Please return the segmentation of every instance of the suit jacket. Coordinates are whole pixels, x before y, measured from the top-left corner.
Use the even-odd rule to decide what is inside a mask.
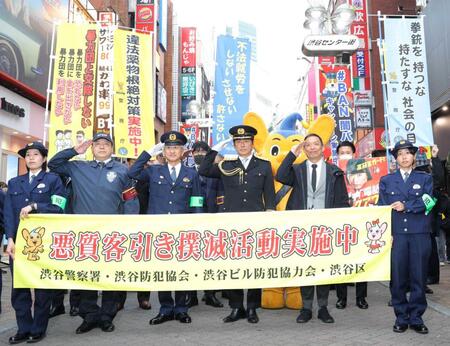
[[[292,186],[293,188],[286,207],[287,210],[303,210],[307,209],[307,170],[306,161],[300,164],[293,164],[296,158],[296,156],[291,152],[289,152],[278,169],[276,176],[276,180],[286,185]],[[326,175],[325,208],[338,208],[349,207],[349,200],[344,178],[344,173],[337,166],[325,163],[326,171]]]
[[[181,165],[181,169],[175,182],[172,181],[169,170],[168,165],[153,165],[143,169],[146,162],[150,159],[150,155],[144,151],[129,169],[128,174],[130,178],[143,182],[148,182],[148,194],[149,198],[148,203],[147,214],[180,214],[194,212],[202,212],[203,207],[190,207],[190,197],[202,197],[199,175],[195,169]]]
[[[425,205],[422,199],[423,194],[432,195],[432,177],[427,173],[413,170],[405,183],[399,170],[398,169],[395,173],[389,174],[381,178],[379,186],[379,198],[378,205],[389,205],[395,202],[399,201],[403,203],[405,207],[405,211],[399,212],[392,209],[392,231],[394,234],[429,233],[431,229],[430,222],[430,215],[425,215]]]
[[[238,173],[233,175],[225,175],[214,162],[217,152],[211,149],[203,160],[199,168],[199,173],[203,176],[221,179],[224,189],[224,207],[220,209],[223,212],[241,212],[264,211],[268,209],[275,210],[275,192],[271,165],[269,161],[259,158],[253,155],[246,170],[237,156],[230,159],[225,159],[221,165],[224,171],[242,170],[242,175]]]

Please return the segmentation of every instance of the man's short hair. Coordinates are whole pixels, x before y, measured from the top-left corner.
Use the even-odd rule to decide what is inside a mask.
[[[306,135],[304,139],[305,142],[308,138],[313,137],[317,137],[319,140],[322,146],[324,145],[322,138],[317,134],[313,133],[310,133]]]

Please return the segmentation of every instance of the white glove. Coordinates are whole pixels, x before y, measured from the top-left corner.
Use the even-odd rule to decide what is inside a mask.
[[[212,150],[219,152],[223,149],[232,141],[232,137],[231,137],[227,139],[218,143],[212,147]]]
[[[151,157],[154,157],[161,153],[164,147],[164,143],[160,142],[154,146],[149,150],[147,151]]]

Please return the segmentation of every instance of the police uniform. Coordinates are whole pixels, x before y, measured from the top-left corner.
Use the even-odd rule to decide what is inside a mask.
[[[111,159],[107,162],[70,160],[79,153],[73,148],[60,151],[48,163],[50,170],[62,175],[71,178],[72,190],[72,198],[71,205],[74,214],[125,214],[126,204],[138,204],[137,198],[125,202],[122,193],[131,187],[132,183],[127,174],[128,169],[125,165]],[[100,308],[97,304],[97,291],[91,290],[82,290],[80,294],[79,314],[86,323],[77,329],[77,333],[84,333],[99,325],[106,331],[112,331],[115,327],[111,324],[117,312],[118,291],[104,291],[102,295],[102,303]],[[114,143],[109,135],[102,133],[97,133],[93,138],[94,142],[101,139]]]
[[[147,214],[181,214],[193,212],[201,212],[202,207],[190,207],[191,197],[201,197],[201,192],[199,175],[195,169],[183,166],[180,161],[181,166],[175,181],[172,179],[168,164],[160,165],[152,165],[144,169],[145,164],[152,157],[148,152],[144,151],[140,155],[135,162],[130,168],[128,173],[130,178],[143,182],[148,182],[148,189],[149,198]],[[159,291],[158,295],[161,306],[158,315],[150,321],[150,324],[158,324],[175,318],[181,322],[190,323],[190,318],[187,314],[188,308],[186,304],[186,299],[187,295],[186,291],[175,291],[175,303],[170,292],[165,291]],[[170,131],[161,136],[161,141],[166,146],[184,146],[187,141],[186,137],[182,134],[176,131]]]
[[[55,174],[47,172],[43,169],[31,180],[31,173],[24,174],[10,180],[8,184],[8,189],[5,200],[4,211],[4,219],[6,238],[10,238],[16,241],[17,232],[20,219],[20,213],[22,208],[31,205],[32,209],[32,213],[63,213],[62,207],[52,200],[52,196],[59,196],[65,199],[65,193],[63,184],[59,176]],[[50,306],[53,294],[53,290],[37,289],[34,290],[34,305],[32,298],[30,289],[17,289],[13,287],[11,299],[12,305],[16,313],[16,319],[18,327],[17,334],[8,340],[12,344],[24,341],[26,340],[36,342],[42,339],[45,335],[48,323],[48,318]],[[47,149],[39,142],[30,143],[18,152],[20,156],[25,157],[26,153],[29,149],[37,149],[45,158],[47,155]],[[13,275],[13,261],[10,260],[11,272]],[[32,313],[31,308],[33,304],[34,312]],[[16,248],[16,252],[21,251]]]
[[[392,253],[391,286],[392,304],[396,315],[395,332],[403,332],[409,326],[420,333],[428,333],[427,329],[423,323],[422,316],[427,306],[425,291],[428,263],[431,250],[430,231],[430,216],[425,214],[425,205],[422,199],[424,194],[432,195],[432,177],[426,173],[412,170],[405,181],[399,168],[395,173],[389,174],[381,178],[379,186],[379,200],[378,205],[389,205],[400,200],[404,205],[404,211],[392,211],[392,232],[393,236]],[[418,150],[410,142],[402,140],[395,145],[392,153],[396,159],[399,149],[407,149],[414,153]],[[411,288],[408,301],[406,297],[407,287]]]
[[[218,164],[213,163],[218,153],[214,150],[210,150],[205,157],[199,168],[199,173],[204,176],[216,178],[220,178],[223,184],[224,190],[224,208],[220,211],[227,212],[250,212],[272,210],[276,210],[275,199],[275,192],[271,165],[269,161],[258,157],[253,154],[246,169],[238,156],[226,158]],[[229,301],[233,315],[239,314],[230,319],[226,318],[224,322],[231,322],[244,317],[243,308],[243,301],[244,295],[243,290],[229,290]],[[240,139],[253,139],[257,132],[252,126],[238,125],[230,129],[229,133],[233,136],[233,140]],[[261,306],[261,289],[249,289],[247,293],[247,309],[256,314],[255,309]],[[258,319],[249,319],[250,322],[256,323]]]

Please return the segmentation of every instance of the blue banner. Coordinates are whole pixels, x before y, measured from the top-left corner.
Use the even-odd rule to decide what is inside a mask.
[[[387,116],[389,132],[389,147],[392,148],[398,140],[406,139],[418,146],[429,146],[434,144],[429,97],[429,93],[423,19],[419,18],[384,18],[384,31],[386,36],[384,40],[385,70],[387,82]]]
[[[243,115],[249,111],[249,90],[250,68],[251,44],[249,40],[244,38],[236,38],[226,35],[222,35],[218,37],[217,45],[215,79],[215,91],[213,117],[213,129],[212,133],[213,141],[213,145],[229,138],[228,130],[232,127],[242,123]],[[229,154],[231,150],[227,150]]]

